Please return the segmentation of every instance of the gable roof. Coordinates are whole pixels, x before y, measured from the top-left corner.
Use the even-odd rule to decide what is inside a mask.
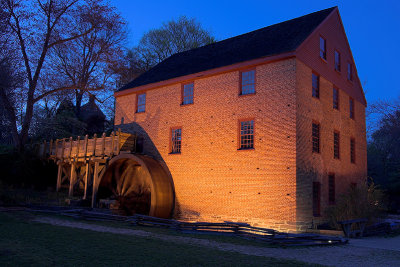
[[[166,80],[199,72],[230,65],[241,62],[284,53],[294,51],[336,7],[323,10],[290,20],[263,28],[244,34],[180,53],[175,54],[166,59],[124,86],[117,91],[120,91]]]

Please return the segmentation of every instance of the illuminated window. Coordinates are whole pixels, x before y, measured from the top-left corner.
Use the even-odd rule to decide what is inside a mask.
[[[355,140],[356,139],[352,138],[350,140],[350,159],[351,163],[355,163],[356,158],[355,151]]]
[[[312,96],[316,98],[319,98],[320,93],[319,88],[320,84],[319,86],[319,76],[317,74],[313,73],[312,74]]]
[[[353,73],[352,64],[350,63],[348,63],[347,68],[347,79],[350,81],[354,80],[353,79]]]
[[[181,153],[182,132],[182,129],[180,128],[172,128],[171,131],[171,153],[173,154],[177,154]]]
[[[316,153],[320,153],[320,124],[313,122],[312,125],[312,151]]]
[[[194,83],[192,82],[193,83],[184,84],[182,87],[182,105],[193,104],[194,102]]]
[[[241,72],[241,90],[240,94],[243,95],[254,94],[255,92],[255,70],[251,70],[247,71]]]
[[[335,174],[331,173],[333,174],[329,174],[328,179],[328,194],[329,204],[335,204]]]
[[[335,131],[334,134],[334,143],[333,141],[334,145],[334,157],[335,159],[339,159],[340,157],[340,136],[339,132]]]
[[[320,37],[320,57],[325,60],[326,60],[326,40],[322,37]]]
[[[313,216],[320,216],[320,197],[321,199],[320,192],[320,183],[318,182],[313,182]]]
[[[339,52],[335,50],[335,57],[334,55],[335,63],[335,70],[340,72],[341,70],[341,63],[340,54]]]
[[[337,88],[333,87],[333,108],[335,109],[339,109],[339,90]]]
[[[349,114],[351,119],[354,119],[354,114],[355,116],[354,111],[354,99],[350,97],[349,100]]]
[[[254,120],[241,120],[242,121],[239,121],[240,130],[239,128],[240,141],[240,145],[239,149],[250,149],[254,148]]]
[[[144,93],[142,94],[137,95],[137,113],[144,112],[145,112],[146,100],[146,94]]]

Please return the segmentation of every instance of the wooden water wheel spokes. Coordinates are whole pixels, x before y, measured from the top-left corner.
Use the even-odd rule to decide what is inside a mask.
[[[97,199],[107,199],[114,200],[115,204],[110,205],[110,207],[126,215],[131,215],[136,213],[166,218],[170,217],[174,204],[174,197],[172,179],[166,172],[158,162],[151,158],[140,155],[124,154],[116,157],[111,160],[107,168],[101,177],[98,189]]]

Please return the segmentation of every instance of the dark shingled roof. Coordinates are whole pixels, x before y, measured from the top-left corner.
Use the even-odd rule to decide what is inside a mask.
[[[144,85],[162,81],[178,77],[229,65],[259,58],[281,54],[287,52],[294,51],[335,8],[333,7],[297,18],[234,37],[201,47],[175,54],[166,59],[118,90],[120,91]]]

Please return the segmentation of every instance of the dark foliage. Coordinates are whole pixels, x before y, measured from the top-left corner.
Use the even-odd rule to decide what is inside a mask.
[[[368,146],[368,170],[369,176],[373,177],[376,183],[382,186],[388,193],[390,198],[392,211],[400,210],[400,110],[397,110],[384,116],[384,117],[381,121],[379,129],[372,134],[372,139]]]
[[[55,187],[55,178],[57,174],[57,166],[51,161],[44,161],[38,158],[33,151],[27,149],[23,152],[20,152],[13,150],[0,154],[0,168],[2,172],[0,179],[1,183],[18,187],[31,188],[41,190],[47,189],[49,187]]]

